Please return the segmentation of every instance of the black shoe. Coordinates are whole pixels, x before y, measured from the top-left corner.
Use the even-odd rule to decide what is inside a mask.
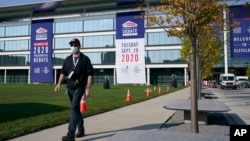
[[[79,138],[85,136],[85,131],[84,130],[82,131],[78,131],[75,136],[77,138]]]
[[[62,141],[75,141],[75,135],[69,132],[68,131],[67,135],[62,137]]]

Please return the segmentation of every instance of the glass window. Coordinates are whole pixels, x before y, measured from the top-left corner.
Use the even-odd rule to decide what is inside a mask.
[[[79,32],[83,32],[83,21],[73,21],[69,22],[65,22],[55,23],[55,33],[64,33]]]
[[[0,70],[0,84],[3,84],[4,82],[4,70]],[[1,67],[1,63],[0,65]]]
[[[29,35],[29,25],[23,25],[21,26],[12,26],[6,27],[6,36],[20,36]]]
[[[149,63],[179,63],[180,61],[180,50],[159,50],[157,51],[148,51],[147,54],[147,60],[145,60]]]
[[[159,32],[155,33],[148,33],[148,45],[167,45],[176,44],[180,44],[181,42],[181,40],[177,37],[168,37],[167,33],[165,32]]]
[[[232,76],[226,76],[222,78],[224,81],[233,81],[234,79],[234,77]]]
[[[69,37],[65,38],[55,38],[54,41],[55,44],[54,49],[70,49],[70,47],[69,42],[74,38],[76,38],[80,40],[80,41],[82,45],[82,37]]]
[[[147,33],[145,33],[144,38],[144,42],[145,46],[148,45],[147,42],[148,38],[147,37]]]
[[[4,41],[0,41],[0,51],[4,51]]]
[[[64,54],[55,54],[53,60],[53,64],[56,65],[62,65],[67,56],[71,55],[68,53]]]
[[[115,52],[99,52],[95,53],[84,53],[85,55],[89,57],[93,65],[94,64],[115,64]]]
[[[112,19],[100,19],[98,20],[88,20],[84,21],[84,32],[93,31],[98,31],[109,30],[113,30],[114,28],[114,20]]]
[[[2,55],[4,56],[0,56],[0,66],[24,66],[29,64],[29,60],[28,55]]]
[[[13,41],[5,41],[5,51],[10,51],[25,50],[29,50],[29,40],[15,40]]]
[[[113,64],[111,65],[115,64],[115,52],[97,52],[93,53],[83,53],[90,58],[92,64]],[[53,60],[53,64],[56,65],[62,65],[65,59],[68,55],[71,55],[68,53],[64,54],[55,54]]]
[[[101,52],[101,64],[115,64],[115,52]]]
[[[114,36],[112,35],[108,35],[104,36],[94,36],[84,37],[84,48],[99,47],[114,47]]]
[[[4,33],[6,33],[4,31],[4,27],[0,27],[0,37],[4,37]]]

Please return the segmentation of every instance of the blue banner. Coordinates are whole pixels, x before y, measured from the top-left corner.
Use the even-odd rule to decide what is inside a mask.
[[[116,16],[116,39],[121,39],[138,38],[144,38],[144,12],[140,11],[136,11],[134,12],[117,13]]]
[[[240,23],[239,24],[239,26],[234,26],[230,28],[230,33],[231,57],[234,58],[250,58],[250,7],[236,6],[234,7],[230,7],[230,11],[231,23],[236,22]]]
[[[53,21],[54,20],[51,19],[47,20],[38,20],[32,21],[31,30],[31,35],[30,64],[30,70],[31,82],[39,82],[52,83],[53,81],[53,72],[52,53],[52,49],[53,29]]]

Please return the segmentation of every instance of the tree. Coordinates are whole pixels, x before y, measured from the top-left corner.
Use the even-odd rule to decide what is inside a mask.
[[[222,55],[223,47],[222,43],[223,42],[214,40],[212,36],[211,39],[207,39],[203,38],[204,39],[204,43],[201,46],[198,51],[200,58],[200,68],[202,72],[202,75],[201,75],[203,79],[208,78],[212,76],[212,70],[213,66],[223,59],[223,53]],[[189,54],[190,46],[190,40],[186,38],[187,39],[182,40],[181,59],[187,61],[189,64],[189,58],[190,58]],[[209,37],[209,34],[208,35]]]
[[[225,7],[223,4],[219,4],[220,0],[161,0],[161,3],[162,4],[150,7],[148,3],[147,6],[146,12],[147,20],[147,26],[152,26],[156,24],[167,28],[164,28],[169,36],[177,36],[181,38],[187,38],[190,40],[189,61],[191,80],[191,129],[193,133],[198,133],[197,109],[198,79],[197,75],[197,71],[200,66],[199,57],[200,59],[199,52],[199,48],[201,48],[202,42],[202,33],[213,26],[212,22],[216,22],[217,26],[223,23],[223,12],[222,12]],[[154,16],[153,10],[159,11],[165,14],[167,17],[159,16]]]
[[[208,78],[212,76],[212,70],[213,66],[223,59],[223,53],[222,55],[223,47],[223,42],[216,39],[216,35],[213,31],[213,29],[209,29],[211,30],[204,30],[204,31],[201,35],[202,37],[200,42],[202,43],[198,49],[199,62],[200,66],[201,75],[203,79]],[[189,54],[190,48],[190,42],[189,38],[184,38],[182,41],[181,58],[182,60],[186,60],[189,64],[189,58],[190,58]]]
[[[198,88],[198,99],[202,98],[201,97],[201,91],[202,83],[204,78],[208,78],[212,76],[212,72],[213,66],[223,59],[223,53],[222,55],[223,47],[223,42],[221,41],[216,40],[216,34],[214,33],[212,28],[210,29],[204,30],[204,32],[199,36],[201,36],[200,41],[200,46],[198,49],[198,53],[197,55],[199,59],[197,59],[199,65],[197,69]],[[189,55],[190,46],[190,42],[189,38],[185,38],[182,41],[181,58],[189,63],[190,53]]]
[[[250,66],[248,66],[246,70],[246,76],[250,77]]]

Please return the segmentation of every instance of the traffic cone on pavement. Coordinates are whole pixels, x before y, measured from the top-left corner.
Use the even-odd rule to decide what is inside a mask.
[[[155,85],[154,87],[154,91],[155,93],[157,89]]]
[[[85,99],[85,96],[82,96],[80,103],[80,112],[84,112],[87,111],[87,107]]]
[[[128,88],[126,99],[127,102],[130,102],[132,99],[130,94],[130,90]]]
[[[151,94],[151,91],[148,87],[146,90],[146,95],[148,98]]]

